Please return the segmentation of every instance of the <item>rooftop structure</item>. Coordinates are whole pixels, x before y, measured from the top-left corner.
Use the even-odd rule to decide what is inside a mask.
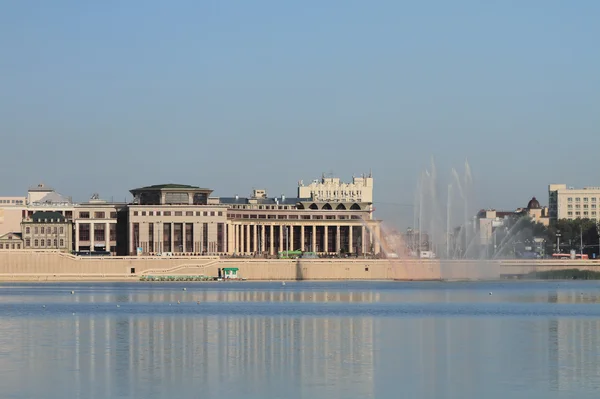
[[[134,197],[133,204],[142,205],[206,205],[208,201],[208,197],[212,192],[212,190],[195,186],[178,184],[160,184],[129,190]]]

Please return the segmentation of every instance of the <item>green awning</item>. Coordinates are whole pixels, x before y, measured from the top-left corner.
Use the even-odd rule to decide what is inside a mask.
[[[236,272],[240,269],[238,268],[223,268],[224,271],[236,271]]]

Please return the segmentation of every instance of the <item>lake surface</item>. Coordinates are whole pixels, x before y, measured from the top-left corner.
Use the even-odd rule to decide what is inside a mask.
[[[262,398],[349,398],[600,398],[600,282],[562,282],[433,282],[429,283],[369,282],[316,283],[312,282],[263,283],[243,282],[202,283],[0,284],[0,390],[2,398]]]

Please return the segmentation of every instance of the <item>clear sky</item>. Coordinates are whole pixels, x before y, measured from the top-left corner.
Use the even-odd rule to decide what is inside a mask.
[[[330,171],[344,179],[373,170],[378,215],[404,227],[412,221],[412,209],[397,204],[412,204],[417,176],[434,156],[440,175],[448,175],[452,166],[461,167],[467,158],[472,166],[478,206],[510,209],[525,205],[533,194],[547,205],[547,184],[600,185],[599,167],[600,139],[600,0],[560,1],[546,0],[512,1],[326,1],[70,0],[0,0],[0,195],[24,195],[28,186],[44,182],[81,201],[98,191],[103,198],[123,199],[134,186],[172,182],[212,187],[217,195],[248,195],[253,188],[266,188],[271,195],[295,195],[297,180],[308,181]]]

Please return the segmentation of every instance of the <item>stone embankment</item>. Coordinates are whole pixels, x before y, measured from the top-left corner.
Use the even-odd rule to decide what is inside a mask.
[[[143,276],[201,276],[217,276],[222,268],[238,268],[238,277],[250,280],[434,280],[495,279],[521,276],[534,272],[571,269],[600,271],[600,261],[592,260],[516,260],[494,261],[452,261],[401,259],[378,260],[372,259],[302,259],[290,260],[244,259],[208,257],[81,257],[54,251],[16,250],[0,252],[0,281],[40,281],[63,280],[69,281],[88,280],[104,280],[137,281]]]

